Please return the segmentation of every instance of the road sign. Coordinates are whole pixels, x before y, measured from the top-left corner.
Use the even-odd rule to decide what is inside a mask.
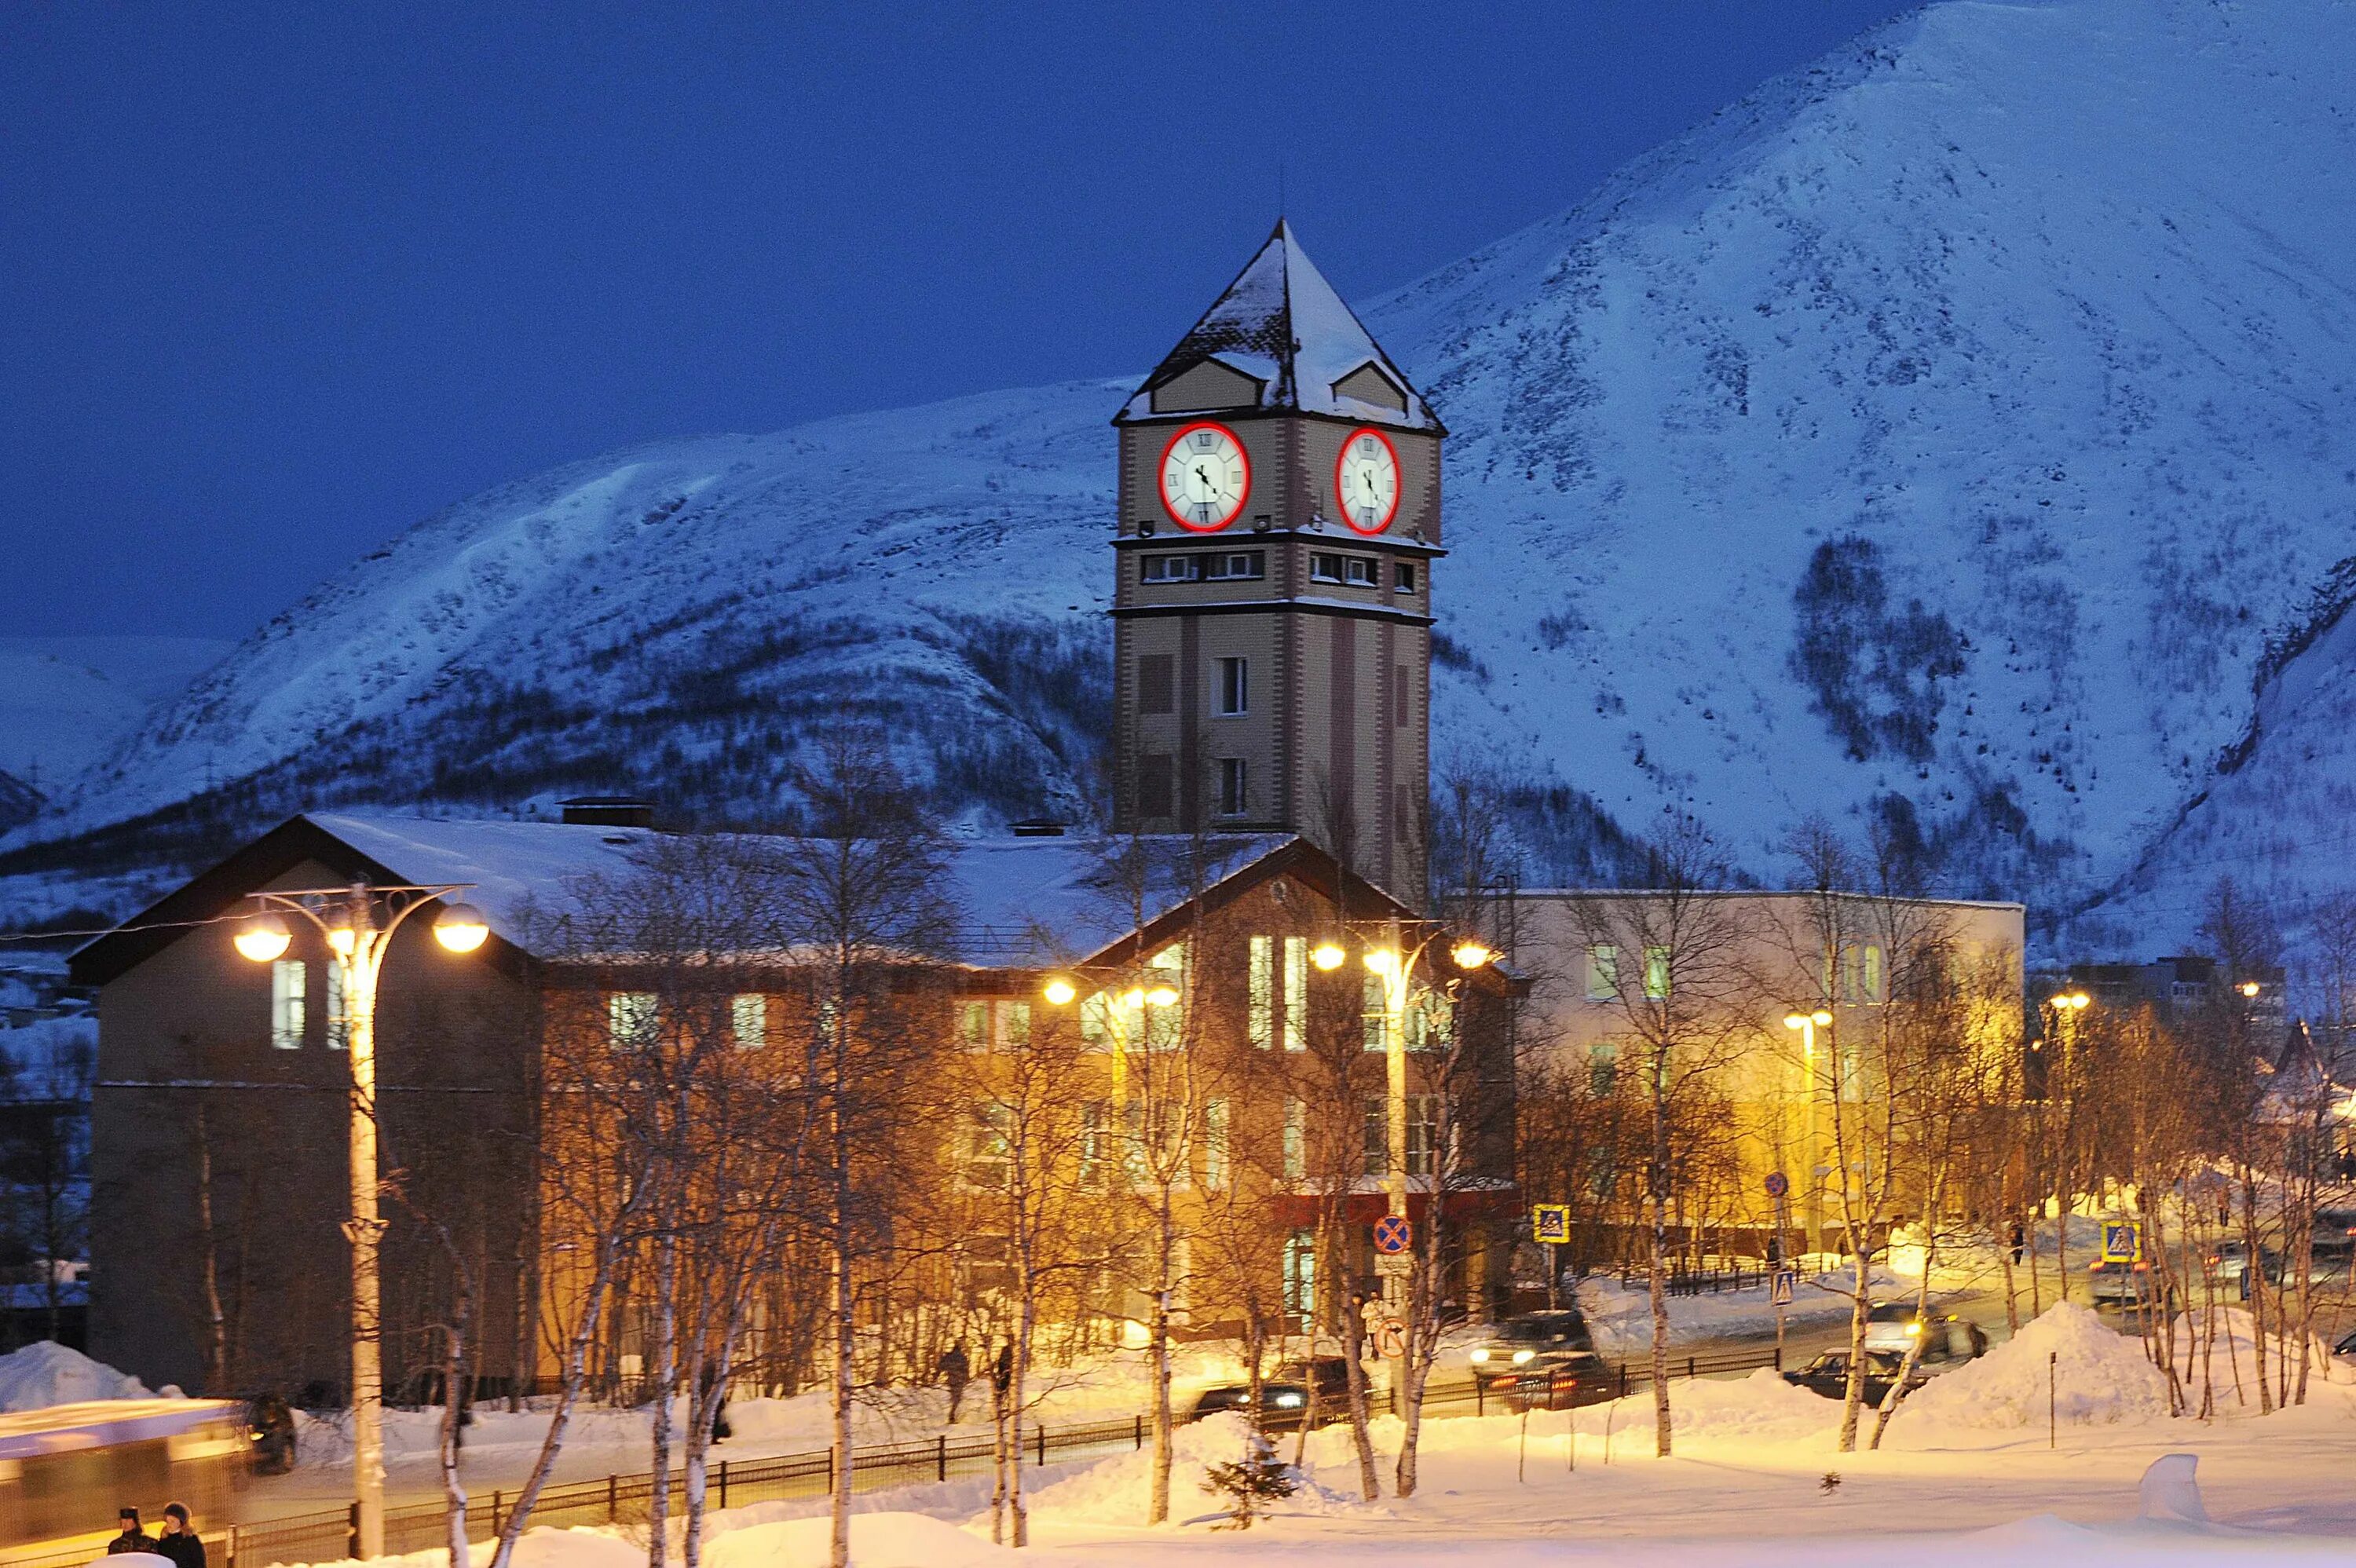
[[[1391,1254],[1377,1254],[1375,1259],[1376,1275],[1383,1278],[1412,1276],[1415,1260],[1408,1253]]]
[[[2106,1263],[2134,1264],[2142,1262],[2139,1222],[2131,1221],[2105,1221],[2103,1226],[2101,1261]]]
[[[1782,1199],[1789,1192],[1789,1183],[1787,1179],[1781,1171],[1769,1174],[1764,1179],[1764,1191],[1772,1199]]]
[[[1795,1299],[1796,1272],[1789,1269],[1779,1269],[1775,1275],[1772,1286],[1772,1304],[1779,1307],[1792,1305]]]
[[[1376,1347],[1378,1354],[1385,1359],[1403,1359],[1407,1352],[1407,1323],[1400,1318],[1389,1317],[1381,1321],[1376,1331]]]
[[[1568,1243],[1571,1239],[1570,1206],[1564,1204],[1537,1204],[1532,1209],[1534,1240],[1543,1243]]]
[[[1408,1220],[1402,1215],[1387,1215],[1376,1222],[1372,1232],[1375,1249],[1381,1253],[1403,1253],[1409,1246],[1410,1232]]]

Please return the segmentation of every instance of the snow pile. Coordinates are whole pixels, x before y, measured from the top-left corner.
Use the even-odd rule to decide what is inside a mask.
[[[2112,1424],[2167,1416],[2169,1407],[2165,1378],[2145,1357],[2139,1341],[2117,1333],[2089,1308],[2072,1303],[2058,1303],[1984,1357],[1933,1380],[1906,1401],[1918,1424],[1933,1423],[1980,1430],[2017,1428],[2042,1424],[2048,1417],[2050,1371],[2054,1414],[2061,1423],[2076,1425]]]
[[[1153,1456],[1151,1447],[1110,1458],[1031,1494],[1031,1517],[1062,1521],[1139,1525],[1147,1521]],[[1172,1520],[1177,1523],[1225,1513],[1223,1502],[1205,1488],[1208,1467],[1237,1460],[1246,1453],[1251,1428],[1243,1416],[1230,1411],[1175,1428],[1170,1494]],[[1280,1514],[1330,1514],[1352,1507],[1351,1501],[1304,1477],[1293,1496],[1268,1511]]]
[[[1737,1381],[1705,1379],[1679,1381],[1671,1387],[1671,1405],[1675,1434],[1680,1437],[1789,1439],[1805,1436],[1831,1427],[1838,1420],[1839,1404],[1785,1381],[1779,1372],[1762,1368]],[[1633,1406],[1641,1421],[1650,1419],[1651,1398],[1647,1395],[1619,1402],[1624,1421]]]
[[[2189,1402],[2196,1411],[2201,1403],[2204,1381],[2212,1393],[2216,1409],[2222,1413],[2256,1413],[2260,1408],[2258,1382],[2261,1365],[2267,1381],[2277,1390],[2297,1381],[2297,1350],[2271,1328],[2265,1339],[2262,1359],[2254,1318],[2246,1308],[2234,1307],[2210,1316],[2197,1311],[2170,1320],[2169,1336],[2173,1361]],[[2332,1359],[2329,1344],[2319,1337],[2309,1337],[2308,1381],[2311,1396],[2318,1384],[2356,1385],[2356,1368]]]
[[[0,1357],[0,1413],[24,1412],[65,1403],[152,1397],[151,1392],[138,1380],[62,1345],[45,1339]]]
[[[987,1568],[1013,1560],[1012,1552],[944,1520],[908,1511],[879,1511],[853,1515],[851,1527],[851,1552],[855,1568]],[[770,1568],[774,1564],[823,1563],[830,1543],[830,1520],[820,1517],[785,1522],[762,1523],[727,1531],[706,1543],[703,1559],[709,1568]]]

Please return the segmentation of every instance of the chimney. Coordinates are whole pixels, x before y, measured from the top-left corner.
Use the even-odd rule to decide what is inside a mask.
[[[617,795],[585,795],[560,801],[562,823],[573,825],[649,829],[653,827],[654,805],[638,797]]]

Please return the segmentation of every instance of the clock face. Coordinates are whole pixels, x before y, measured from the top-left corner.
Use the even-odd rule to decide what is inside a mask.
[[[1250,464],[1242,445],[1231,431],[1215,422],[1199,422],[1181,428],[1164,451],[1160,477],[1162,498],[1168,514],[1182,528],[1193,532],[1215,532],[1230,525],[1241,512],[1250,490]]]
[[[1335,494],[1344,520],[1353,530],[1365,536],[1384,533],[1395,517],[1399,499],[1400,482],[1398,454],[1387,436],[1368,427],[1353,432],[1344,443],[1335,468]]]

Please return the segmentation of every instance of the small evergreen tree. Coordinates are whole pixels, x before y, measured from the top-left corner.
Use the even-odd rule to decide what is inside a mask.
[[[1207,1467],[1203,1490],[1226,1499],[1230,1507],[1228,1519],[1215,1529],[1248,1530],[1266,1506],[1294,1495],[1301,1480],[1298,1471],[1280,1459],[1267,1435],[1256,1428],[1248,1435],[1246,1452],[1240,1459]]]

